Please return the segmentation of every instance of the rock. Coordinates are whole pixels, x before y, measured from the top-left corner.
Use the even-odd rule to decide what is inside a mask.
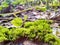
[[[44,15],[40,17],[42,18],[40,19],[47,19],[48,15]]]
[[[55,23],[50,26],[52,27],[55,28],[53,27],[58,28],[59,26],[59,24],[57,23]]]
[[[56,31],[57,31],[59,26],[58,23],[55,23],[51,25],[53,32],[51,32],[55,35],[56,35]]]
[[[10,42],[5,45],[16,45],[12,42]]]
[[[60,28],[58,28],[57,31],[58,32],[57,35],[60,39]]]
[[[0,45],[4,45],[5,44],[0,42]]]
[[[50,45],[48,43],[44,43],[43,45]]]
[[[23,45],[23,43],[19,43],[21,44],[17,44],[19,45]]]
[[[3,9],[1,12],[2,13],[10,13],[12,10],[12,5],[7,6],[9,7]]]
[[[31,41],[27,41],[29,40],[25,41],[24,40],[23,45],[38,45],[36,44]]]
[[[42,17],[40,15],[36,15],[35,17],[36,19],[40,19]]]
[[[22,10],[24,10],[24,7],[19,5],[15,8],[17,9]]]
[[[52,11],[50,17],[51,18],[56,17],[56,15],[54,11]]]
[[[52,31],[53,35],[57,36],[56,35],[56,32],[58,28],[52,28],[53,32]]]
[[[37,12],[32,12],[32,14],[37,15]]]

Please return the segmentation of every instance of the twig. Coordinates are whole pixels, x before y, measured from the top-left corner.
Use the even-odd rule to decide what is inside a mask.
[[[24,12],[30,10],[34,9],[33,8],[29,8],[21,11],[10,13],[0,14],[0,15],[4,16],[5,15],[15,15],[13,16],[17,17],[16,14]]]

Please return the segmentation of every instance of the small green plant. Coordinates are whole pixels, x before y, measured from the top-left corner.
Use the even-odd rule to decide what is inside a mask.
[[[2,42],[6,40],[8,40],[7,37],[7,33],[9,30],[8,29],[1,26],[0,27],[0,42]]]
[[[1,5],[0,8],[1,11],[3,9]]]
[[[9,6],[7,2],[3,1],[1,5],[3,5],[1,6],[5,8]]]
[[[43,40],[44,35],[49,34],[47,33],[52,33],[52,31],[49,23],[53,21],[49,20],[51,21],[43,20],[37,20],[33,22],[25,22],[25,23],[24,27],[28,29],[30,29],[31,32],[30,33],[28,37],[31,39],[36,38],[36,34],[40,40]],[[44,32],[45,32],[45,33],[44,34]]]
[[[56,38],[56,36],[51,34],[47,34],[46,36],[45,34],[45,42],[47,42],[51,45],[60,45],[60,38],[59,40],[57,36]]]
[[[53,1],[53,6],[57,7],[58,5],[59,7],[59,2],[56,0]]]
[[[22,23],[23,22],[22,19],[19,18],[15,18],[14,20],[12,20],[13,23],[11,24],[16,25],[17,27],[16,28],[11,28],[11,29],[5,28],[5,27],[0,26],[0,42],[6,41],[5,40],[13,41],[16,40],[17,38],[25,37],[31,40],[38,39],[39,41],[42,41],[46,43],[49,43],[50,45],[60,45],[60,39],[58,38],[52,34],[52,30],[50,26],[51,23],[53,22],[51,20],[43,20],[42,18],[41,20],[37,20],[33,22],[24,22],[24,27],[18,27],[18,26],[21,26],[22,25]],[[19,20],[17,21],[17,20]],[[21,21],[20,21],[21,20]]]
[[[21,20],[23,19],[17,17],[17,18],[14,19],[10,22],[15,26],[22,26],[23,21]]]
[[[25,22],[25,23],[24,27],[29,28],[27,27],[33,26],[34,23],[32,22]]]
[[[42,11],[46,11],[47,10],[46,7],[36,7],[36,10]]]
[[[8,7],[9,6],[7,2],[5,1],[3,1],[0,6],[0,11]]]
[[[8,40],[12,41],[16,40],[16,39],[21,37],[22,35],[24,38],[24,31],[27,29],[23,28],[14,28],[10,29],[10,31],[8,33]],[[12,33],[12,31],[13,31],[13,32]]]

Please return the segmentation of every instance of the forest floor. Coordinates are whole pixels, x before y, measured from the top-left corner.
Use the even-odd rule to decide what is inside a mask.
[[[16,14],[16,16],[22,18],[22,20],[24,20],[24,16],[27,16],[28,17],[26,21],[34,21],[38,19],[47,19],[47,20],[53,20],[55,22],[52,25],[53,28],[56,28],[56,27],[59,28],[59,30],[60,30],[59,26],[60,26],[60,8],[59,9],[57,9],[57,11],[54,11],[54,10],[47,10],[46,12],[42,12],[42,11],[35,10],[35,8],[32,9],[30,10],[23,11],[24,9],[23,5],[21,9],[21,6],[19,6],[20,8],[19,10],[18,7],[17,8],[16,11],[13,12],[18,12],[20,10],[24,12],[19,13]],[[8,28],[15,27],[11,24],[11,20],[13,20],[16,17],[13,15],[13,13],[11,13],[11,15],[9,15],[10,13],[5,14],[5,16],[2,16],[3,14],[2,15],[0,14],[0,24],[1,26],[4,26]],[[12,43],[12,42],[9,42],[8,44],[5,45],[40,45],[39,42],[38,43],[33,42],[29,40],[23,39],[23,42],[22,39],[20,40],[20,39],[16,40],[16,42],[14,42],[15,44]],[[49,45],[45,43],[43,44],[43,43],[41,45]],[[60,36],[59,34],[58,36]],[[17,42],[19,42],[17,43]],[[22,10],[21,10],[22,9]]]

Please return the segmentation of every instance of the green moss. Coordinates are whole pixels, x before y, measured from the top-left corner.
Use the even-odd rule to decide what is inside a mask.
[[[21,18],[16,18],[12,20],[11,23],[15,26],[21,26],[23,22]]]
[[[5,1],[2,2],[2,7],[6,8],[7,7],[9,6],[7,2]]]
[[[60,45],[60,39],[54,35],[50,34],[46,34],[45,37],[45,42],[47,42],[52,45]]]
[[[33,22],[24,22],[24,27],[18,27],[18,26],[15,28],[10,29],[0,26],[0,42],[4,41],[4,40],[10,40],[10,41],[13,41],[16,40],[17,38],[20,38],[20,37],[27,37],[28,39],[30,39],[30,40],[38,39],[39,41],[43,41],[52,45],[60,45],[60,39],[53,35],[52,33],[52,29],[51,29],[50,24],[51,24],[51,21],[48,20],[43,20],[41,19],[41,20],[37,20]],[[19,22],[20,21],[20,18],[15,18],[13,22],[15,22],[13,23],[14,26],[14,23],[16,24],[16,22],[15,21],[17,21],[17,19],[18,19],[18,22],[17,25],[19,25],[19,26],[22,25],[21,22]],[[22,21],[22,20],[21,21]],[[19,24],[20,23],[20,24]]]
[[[36,10],[43,11],[43,12],[47,10],[46,7],[36,7]]]
[[[34,25],[34,23],[32,22],[25,22],[24,27],[28,28],[29,27]]]
[[[2,6],[0,6],[0,12],[2,10]]]

